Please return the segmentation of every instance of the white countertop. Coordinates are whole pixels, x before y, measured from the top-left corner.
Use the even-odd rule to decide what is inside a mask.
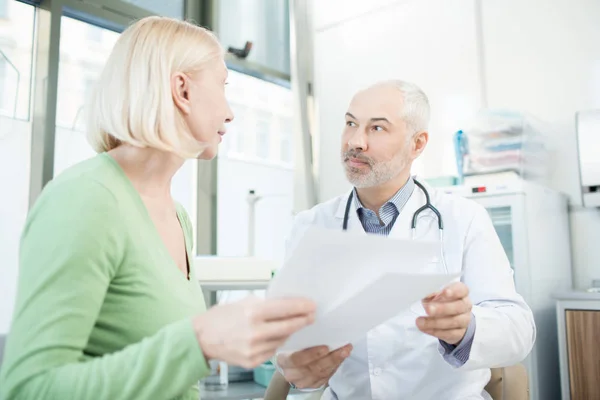
[[[600,301],[600,292],[590,292],[582,290],[575,290],[571,291],[559,292],[554,295],[554,299],[561,300],[594,301]]]

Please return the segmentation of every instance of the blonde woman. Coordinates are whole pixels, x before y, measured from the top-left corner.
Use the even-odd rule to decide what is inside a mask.
[[[232,114],[224,95],[227,73],[221,47],[213,35],[200,27],[168,18],[152,17],[137,22],[122,34],[108,60],[90,107],[89,138],[98,155],[71,168],[49,183],[31,211],[21,240],[18,297],[0,380],[0,399],[198,399],[198,380],[210,373],[206,360],[217,359],[250,368],[270,358],[286,337],[314,320],[314,304],[302,299],[272,300],[251,299],[206,310],[192,267],[192,231],[187,213],[170,196],[170,180],[187,158],[213,159]]]

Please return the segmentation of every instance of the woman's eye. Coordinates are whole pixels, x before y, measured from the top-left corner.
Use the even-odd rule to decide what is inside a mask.
[[[377,131],[381,131],[384,129],[380,126],[373,126],[372,129]]]
[[[347,121],[346,124],[346,126],[353,127],[357,125],[352,121]]]

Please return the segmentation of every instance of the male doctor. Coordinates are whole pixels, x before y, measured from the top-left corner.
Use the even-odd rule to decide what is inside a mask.
[[[346,400],[383,399],[438,400],[491,399],[484,389],[490,378],[490,368],[514,365],[524,359],[532,348],[536,333],[531,310],[515,290],[512,269],[485,209],[473,201],[449,195],[424,185],[430,196],[431,202],[440,212],[444,224],[443,255],[446,267],[442,261],[426,266],[430,271],[441,273],[463,273],[462,278],[407,310],[367,333],[361,340],[331,352],[326,348],[313,348],[291,354],[279,354],[276,361],[286,380],[298,388],[319,388],[328,383],[322,398]],[[348,230],[362,230],[367,233],[409,239],[413,214],[426,203],[425,193],[410,175],[412,162],[424,151],[429,138],[427,128],[430,110],[427,97],[417,86],[403,81],[385,81],[356,93],[345,115],[345,126],[342,137],[341,159],[348,179],[354,187],[352,191],[299,214],[288,243],[289,253],[308,226],[315,225],[331,229],[341,229],[346,218]],[[417,240],[439,240],[438,219],[428,210],[419,214],[416,230]]]

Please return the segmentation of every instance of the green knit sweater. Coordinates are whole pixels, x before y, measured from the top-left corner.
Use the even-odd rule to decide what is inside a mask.
[[[191,318],[205,310],[204,300],[192,268],[192,228],[185,210],[179,206],[177,214],[183,230],[191,269],[190,280],[186,279],[170,256],[139,195],[116,162],[105,152],[71,168],[49,183],[29,214],[21,241],[17,302],[0,377],[0,399],[116,400],[121,399],[198,399],[198,380],[207,375],[209,370],[192,328]]]

